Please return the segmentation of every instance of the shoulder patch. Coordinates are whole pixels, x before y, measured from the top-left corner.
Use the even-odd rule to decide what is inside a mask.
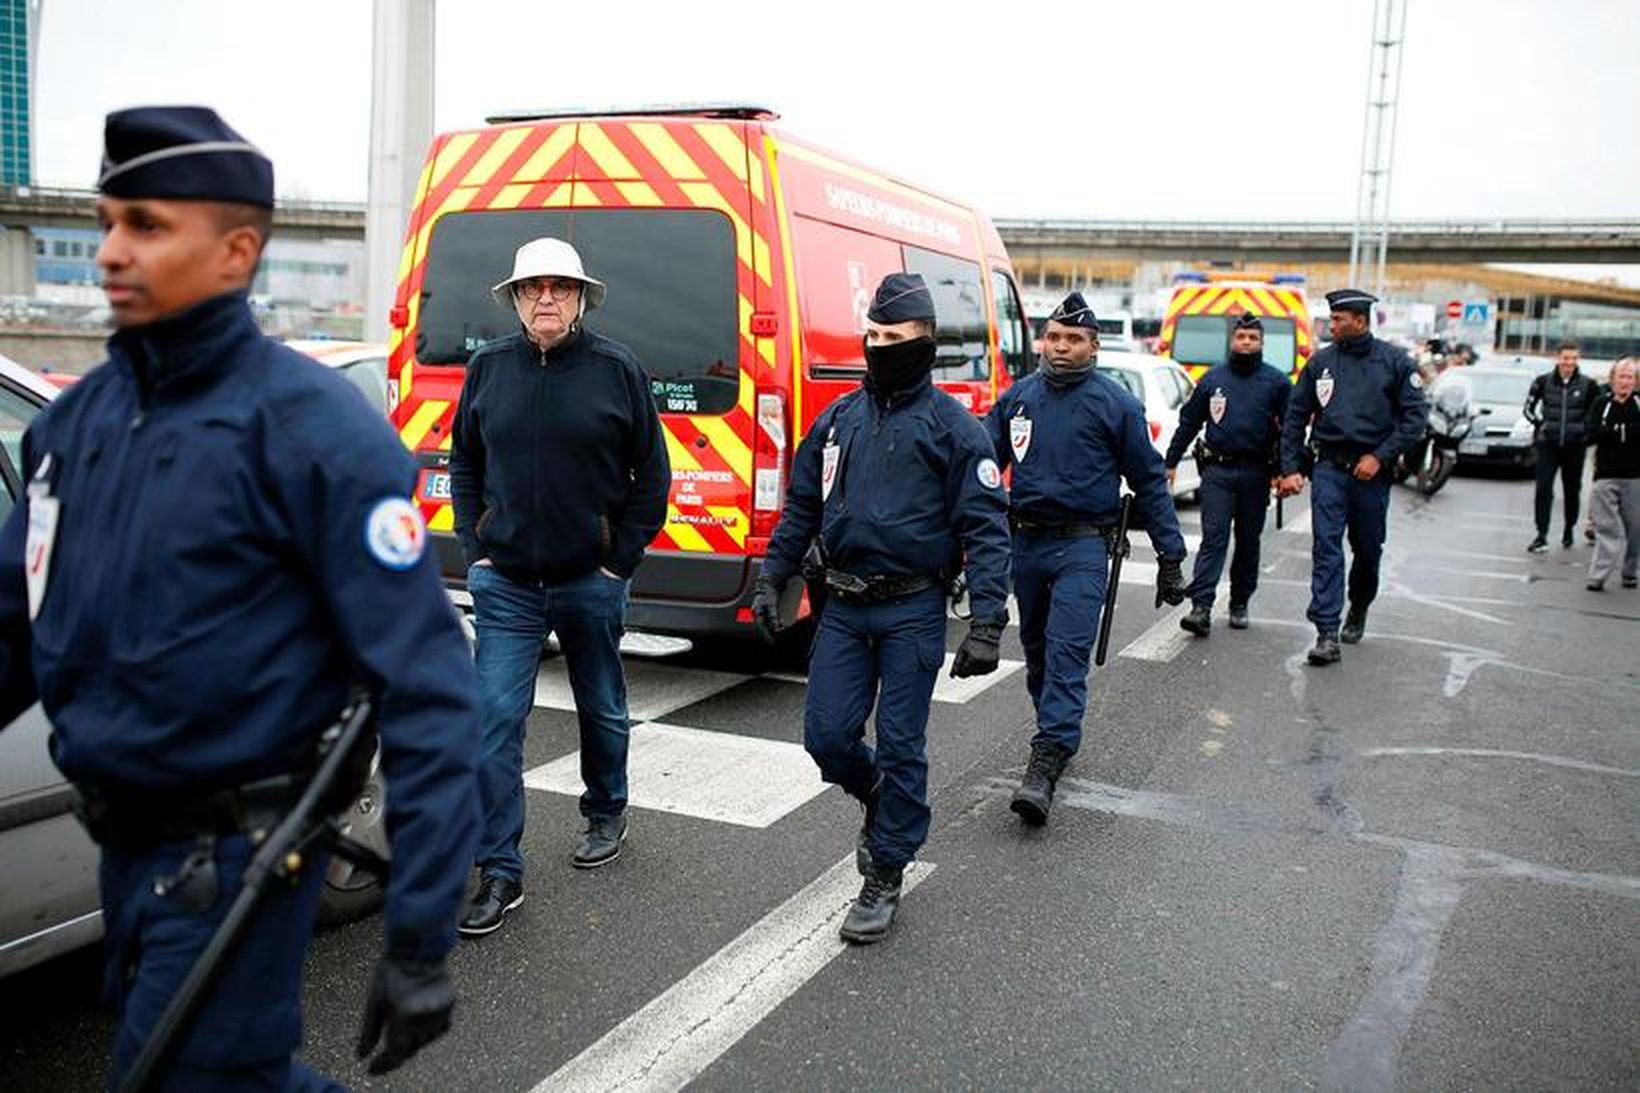
[[[1424,385],[1424,380],[1420,372],[1414,370],[1409,375],[1408,381],[1411,387],[1415,389],[1421,389]]]
[[[986,458],[977,463],[976,474],[981,485],[988,489],[996,489],[1000,487],[1002,479],[1000,470],[996,462],[990,458]]]
[[[377,563],[390,570],[403,571],[414,567],[424,555],[427,543],[427,529],[419,510],[407,499],[400,497],[387,497],[376,503],[367,517],[364,533],[365,545],[368,552]]]

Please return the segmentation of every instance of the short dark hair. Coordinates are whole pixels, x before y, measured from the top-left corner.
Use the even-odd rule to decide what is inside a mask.
[[[1556,349],[1557,354],[1566,351],[1580,352],[1581,348],[1580,344],[1576,341],[1571,339],[1565,339],[1560,342]]]
[[[258,233],[264,249],[272,232],[273,220],[273,210],[264,207],[236,202],[216,202],[215,206],[219,229],[223,234],[241,227],[250,227]]]

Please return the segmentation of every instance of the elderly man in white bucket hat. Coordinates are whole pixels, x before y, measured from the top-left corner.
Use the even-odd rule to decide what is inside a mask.
[[[470,360],[453,426],[450,463],[456,532],[468,563],[468,587],[474,602],[483,727],[480,781],[485,824],[476,859],[481,883],[459,930],[467,937],[492,933],[523,900],[523,736],[545,637],[557,632],[577,706],[584,791],[579,807],[587,823],[571,859],[581,869],[613,862],[626,835],[628,711],[619,647],[630,580],[665,518],[671,469],[647,374],[629,348],[585,327],[584,317],[603,303],[607,286],[587,274],[575,248],[560,239],[538,238],[517,248],[511,274],[492,289],[499,304],[516,312],[521,331],[486,344]]]

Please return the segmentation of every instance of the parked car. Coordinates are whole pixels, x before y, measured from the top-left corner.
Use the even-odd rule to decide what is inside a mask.
[[[1102,345],[1097,361],[1098,370],[1111,376],[1144,405],[1151,443],[1164,455],[1178,428],[1180,410],[1194,388],[1194,383],[1185,369],[1166,358],[1142,353],[1110,349]],[[1187,450],[1180,462],[1171,494],[1176,497],[1194,496],[1202,483],[1193,453]]]
[[[396,386],[389,383],[387,376],[388,349],[385,345],[375,343],[313,339],[288,341],[287,345],[340,372],[358,387],[373,407],[384,415],[396,408],[398,392]]]
[[[1459,466],[1491,465],[1524,470],[1534,466],[1534,428],[1522,412],[1529,388],[1537,371],[1511,365],[1479,365],[1448,369],[1435,384],[1437,394],[1445,385],[1466,385],[1476,417],[1469,435],[1460,442],[1458,449]]]

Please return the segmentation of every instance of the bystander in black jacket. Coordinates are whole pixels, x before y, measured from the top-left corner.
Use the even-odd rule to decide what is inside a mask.
[[[1617,401],[1608,390],[1592,403],[1586,421],[1586,434],[1595,451],[1594,475],[1595,480],[1640,478],[1640,396],[1632,394],[1626,400]]]
[[[1559,446],[1577,446],[1585,443],[1585,419],[1599,391],[1597,382],[1577,369],[1568,379],[1562,380],[1557,370],[1552,369],[1533,380],[1523,410],[1524,416],[1537,428],[1536,441]]]

